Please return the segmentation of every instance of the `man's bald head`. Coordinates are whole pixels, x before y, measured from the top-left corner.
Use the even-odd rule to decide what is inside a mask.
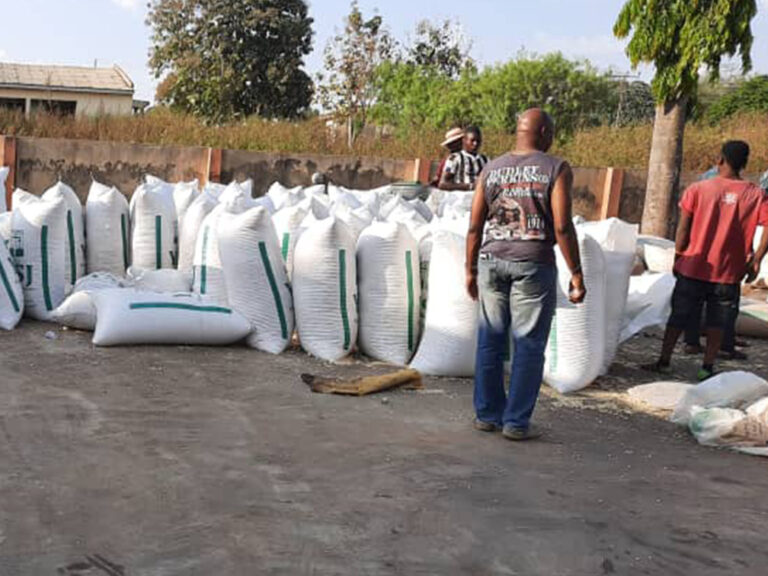
[[[517,127],[517,148],[530,148],[546,152],[550,149],[554,138],[554,123],[550,115],[540,108],[531,108],[522,113],[518,118]]]

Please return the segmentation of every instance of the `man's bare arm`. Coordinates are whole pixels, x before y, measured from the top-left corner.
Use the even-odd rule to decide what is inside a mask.
[[[484,229],[487,218],[488,209],[485,197],[484,183],[481,177],[477,183],[472,205],[470,221],[470,225],[467,237],[466,248],[466,286],[469,296],[474,300],[478,300],[477,275],[477,266],[479,254],[483,238]]]
[[[680,210],[680,217],[676,233],[675,246],[676,255],[680,255],[686,251],[690,243],[690,239],[693,215],[685,210]]]
[[[572,276],[571,281],[570,300],[575,303],[579,303],[583,301],[586,295],[581,264],[577,235],[572,219],[572,198],[573,172],[568,163],[564,163],[553,188],[552,197],[552,207],[556,240],[559,247]]]

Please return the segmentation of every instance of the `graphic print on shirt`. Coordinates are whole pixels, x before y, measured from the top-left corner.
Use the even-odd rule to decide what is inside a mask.
[[[503,166],[489,172],[486,181],[487,189],[491,189],[488,238],[495,241],[528,240],[547,240],[547,223],[541,215],[547,212],[546,207],[551,181],[551,174],[542,172],[539,165]]]

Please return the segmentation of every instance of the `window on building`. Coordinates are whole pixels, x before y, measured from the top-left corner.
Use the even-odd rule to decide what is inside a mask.
[[[0,110],[8,110],[14,112],[19,112],[24,113],[25,109],[25,100],[22,98],[4,98],[0,97]]]
[[[74,116],[76,112],[77,101],[49,100],[31,100],[31,113],[42,112],[59,116]]]

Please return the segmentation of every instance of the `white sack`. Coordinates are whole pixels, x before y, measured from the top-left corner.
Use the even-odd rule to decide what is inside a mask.
[[[205,191],[196,197],[188,207],[179,225],[179,243],[178,270],[191,276],[194,272],[194,260],[198,234],[205,218],[211,213],[218,204],[218,197]]]
[[[10,169],[7,167],[0,167],[0,214],[8,211],[6,200],[6,182],[8,174]]]
[[[270,187],[266,195],[271,201],[276,211],[282,210],[298,204],[305,199],[304,189],[300,186],[290,188],[283,186],[280,182],[275,182]]]
[[[357,252],[359,307],[360,320],[359,337],[360,348],[363,353],[374,359],[405,366],[414,354],[419,342],[419,314],[420,280],[418,243],[403,224],[379,222],[373,224],[362,233],[358,241]]]
[[[272,219],[279,244],[281,248],[281,253],[289,279],[292,279],[293,269],[293,260],[296,245],[302,224],[308,213],[307,204],[302,204],[286,207],[276,213]]]
[[[5,330],[12,330],[17,325],[23,315],[24,297],[22,286],[14,266],[14,263],[4,241],[0,241],[0,329]]]
[[[0,214],[0,239],[8,248],[12,235],[12,212],[4,212]]]
[[[615,357],[618,347],[623,318],[628,296],[630,279],[635,257],[638,226],[626,223],[616,218],[611,218],[604,221],[584,223],[578,227],[579,231],[595,239],[602,248],[606,263],[605,336],[606,347],[602,374],[606,374]]]
[[[285,350],[290,343],[294,327],[294,312],[290,288],[271,217],[266,209],[257,207],[238,215],[225,213],[218,223],[218,241],[228,300],[233,309],[241,313],[251,324],[252,332],[247,341],[249,346],[277,355]]]
[[[26,315],[37,320],[50,320],[52,313],[65,298],[67,287],[67,276],[65,266],[66,238],[66,216],[67,208],[62,199],[47,201],[32,196],[22,191],[16,191],[13,200],[14,205],[12,229],[11,253],[24,290],[24,310]]]
[[[138,186],[130,202],[132,231],[132,264],[141,268],[150,269],[175,268],[177,255],[177,229],[176,210],[172,197],[163,186],[144,185]]]
[[[768,395],[768,382],[752,373],[740,371],[732,371],[718,374],[692,388],[681,400],[676,407],[671,417],[671,421],[683,425],[688,425],[693,413],[693,408],[730,408],[741,409],[761,398]]]
[[[191,294],[164,294],[149,292],[139,292],[132,289],[116,289],[95,292],[92,296],[97,309],[97,322],[92,343],[98,346],[153,344],[199,345],[228,345],[243,339],[250,331],[250,325],[242,315],[228,308],[217,305],[199,296]]]
[[[675,243],[667,239],[658,237],[642,235],[638,237],[638,246],[642,256],[646,264],[648,271],[658,273],[673,273],[675,254]]]
[[[79,278],[85,275],[86,269],[86,254],[84,220],[82,204],[73,189],[59,181],[42,195],[42,200],[51,201],[62,200],[66,207],[66,235],[65,268],[67,276],[67,292],[70,292]]]
[[[429,265],[429,285],[436,287],[427,302],[424,332],[416,355],[410,366],[425,374],[442,376],[469,377],[474,375],[477,340],[478,318],[477,303],[469,299],[465,287],[466,236],[446,230],[435,230],[431,236],[432,247]]]
[[[640,276],[634,276],[630,278],[629,291],[620,334],[620,342],[624,342],[646,328],[665,325],[671,312],[671,299],[676,280],[672,274],[648,273]]]
[[[218,237],[219,221],[225,213],[237,214],[247,211],[252,205],[252,200],[245,191],[236,183],[232,183],[219,195],[219,205],[208,214],[203,221],[197,236],[194,260],[194,274],[193,291],[223,305],[228,305],[226,281],[222,265]]]
[[[357,292],[356,239],[345,223],[335,218],[328,218],[303,231],[296,247],[292,285],[297,327],[302,347],[310,354],[327,361],[336,361],[348,355],[356,344],[358,331]]]
[[[124,275],[126,269],[130,264],[130,221],[128,200],[116,187],[108,187],[93,180],[86,202],[85,211],[87,273],[104,272],[119,276]]]
[[[589,386],[600,374],[603,367],[605,351],[605,259],[598,243],[592,238],[579,234],[579,245],[587,294],[585,301],[581,304],[573,304],[568,300],[569,285],[571,274],[559,248],[555,249],[558,272],[557,304],[547,345],[544,372],[545,382],[562,393],[574,392]]]
[[[147,270],[134,267],[130,267],[127,272],[127,279],[135,288],[139,290],[172,293],[192,291],[192,276],[179,270],[173,269]]]
[[[91,331],[95,329],[97,318],[97,309],[92,297],[93,292],[118,288],[125,288],[130,286],[132,282],[108,273],[95,272],[82,278],[75,285],[73,293],[67,297],[53,313],[52,320],[61,325],[80,330]]]

